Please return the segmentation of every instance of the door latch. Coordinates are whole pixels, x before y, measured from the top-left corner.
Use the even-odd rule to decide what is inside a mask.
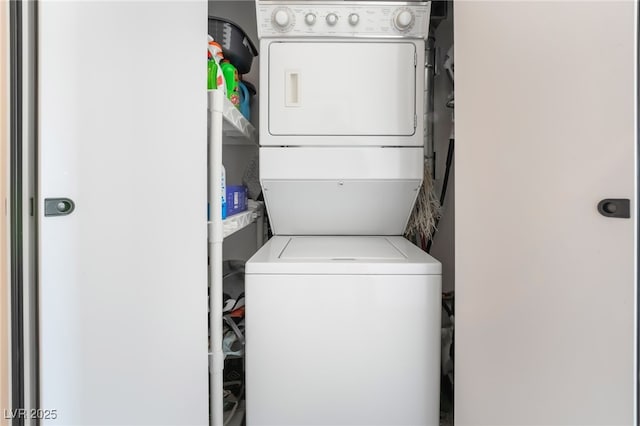
[[[67,198],[46,198],[44,204],[45,216],[63,216],[68,215],[74,211],[75,207],[75,203],[71,199]]]
[[[630,199],[602,199],[598,204],[597,208],[600,213],[601,214],[606,217],[617,218],[630,218]]]

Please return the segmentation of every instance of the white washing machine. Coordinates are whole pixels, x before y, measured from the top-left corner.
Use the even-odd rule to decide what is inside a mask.
[[[274,237],[246,263],[246,425],[438,425],[439,418],[441,279],[441,264],[402,237],[423,177],[424,109],[424,40],[428,35],[430,3],[322,1],[256,1],[260,54],[260,179]]]
[[[246,265],[245,289],[246,299],[246,381],[247,425],[437,425],[439,421],[441,278],[441,264],[402,237],[364,236],[274,236]]]

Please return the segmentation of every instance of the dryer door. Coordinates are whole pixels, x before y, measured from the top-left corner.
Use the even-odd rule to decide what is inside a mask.
[[[410,136],[416,134],[416,69],[417,57],[415,43],[410,41],[396,42],[350,41],[340,42],[275,42],[269,44],[269,77],[269,134],[284,136]]]

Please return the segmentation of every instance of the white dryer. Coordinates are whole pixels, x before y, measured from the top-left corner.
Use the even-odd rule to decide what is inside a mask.
[[[439,417],[439,376],[441,289],[441,264],[401,237],[422,182],[424,129],[424,40],[428,35],[430,3],[323,1],[256,1],[260,51],[260,179],[274,237],[246,263],[246,392],[247,425],[437,425]]]
[[[424,122],[425,39],[428,35],[430,3],[322,1],[307,2],[287,1],[257,1],[257,31],[260,38],[260,178],[273,230],[277,234],[294,235],[402,235],[422,181],[425,127]]]

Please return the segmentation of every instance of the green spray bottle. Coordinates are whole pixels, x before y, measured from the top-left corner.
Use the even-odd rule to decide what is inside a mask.
[[[225,81],[227,90],[227,96],[233,105],[239,108],[240,102],[240,91],[238,83],[239,79],[238,73],[236,67],[231,64],[228,60],[223,60],[221,66]]]
[[[212,59],[208,59],[208,64],[207,85],[207,89],[210,90],[217,89],[217,71],[218,67],[216,61]]]
[[[208,49],[208,89],[214,89],[223,90],[225,97],[226,95],[226,86],[223,73],[220,66],[223,59],[222,48],[219,44],[215,42],[211,36],[209,36]]]

